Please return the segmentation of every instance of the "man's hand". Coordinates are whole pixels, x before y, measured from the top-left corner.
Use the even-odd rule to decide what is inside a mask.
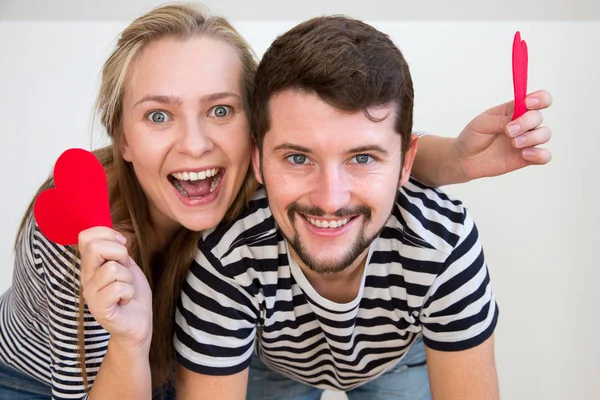
[[[514,106],[513,101],[494,107],[479,115],[470,122],[460,134],[454,143],[457,155],[466,181],[483,177],[490,177],[504,174],[531,165],[542,165],[548,163],[551,159],[551,154],[549,150],[536,147],[549,141],[552,135],[550,128],[541,125],[543,121],[543,116],[540,110],[547,108],[553,103],[549,92],[542,90],[528,95],[526,99],[527,112],[515,120],[511,122]]]

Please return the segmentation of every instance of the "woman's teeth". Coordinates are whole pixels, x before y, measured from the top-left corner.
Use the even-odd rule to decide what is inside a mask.
[[[211,193],[215,190],[219,183],[220,182],[221,176],[217,176],[212,180],[211,185],[209,192]]]
[[[220,168],[209,169],[204,171],[194,172],[181,172],[170,174],[175,178],[179,180],[194,181],[199,180],[203,180],[215,176],[220,172]]]

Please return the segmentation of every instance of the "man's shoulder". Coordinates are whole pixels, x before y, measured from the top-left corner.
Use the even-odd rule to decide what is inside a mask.
[[[260,248],[264,249],[277,244],[278,238],[275,221],[270,210],[264,189],[259,189],[252,197],[247,207],[235,218],[231,221],[220,225],[204,238],[201,249],[210,252],[219,259],[235,251],[239,253],[242,249]]]
[[[449,254],[458,242],[465,228],[466,211],[462,202],[449,196],[438,188],[430,187],[412,178],[399,189],[396,198],[396,204],[386,228],[382,235],[388,235],[406,241],[415,246],[433,249]]]

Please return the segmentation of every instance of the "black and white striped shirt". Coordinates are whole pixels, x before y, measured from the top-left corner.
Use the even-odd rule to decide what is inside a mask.
[[[397,363],[422,333],[426,345],[436,350],[449,351],[464,350],[478,345],[491,336],[497,322],[498,312],[476,227],[462,204],[441,192],[412,180],[398,192],[395,208],[379,238],[371,245],[359,294],[351,303],[338,304],[321,297],[312,287],[289,254],[285,240],[277,231],[264,191],[257,192],[246,212],[234,222],[211,233],[200,247],[183,288],[177,311],[175,345],[178,361],[191,371],[211,375],[234,374],[248,367],[254,347],[267,366],[293,379],[324,389],[350,390],[375,378]]]
[[[82,375],[79,367],[78,338],[77,334],[79,301],[78,293],[79,271],[80,264],[78,258],[73,261],[74,249],[52,243],[40,232],[31,215],[16,250],[12,287],[0,297],[0,362],[20,371],[51,386],[53,399],[83,399],[87,398],[83,385]],[[85,348],[88,382],[93,384],[98,370],[106,352],[110,336],[96,321],[85,307]]]

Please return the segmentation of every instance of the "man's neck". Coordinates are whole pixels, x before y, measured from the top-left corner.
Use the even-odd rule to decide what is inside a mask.
[[[289,245],[290,255],[294,260],[302,271],[307,280],[319,295],[331,301],[342,304],[351,302],[356,298],[360,290],[363,275],[369,250],[368,248],[358,257],[355,260],[351,265],[340,272],[332,273],[319,273],[310,269],[302,262],[298,256]]]

